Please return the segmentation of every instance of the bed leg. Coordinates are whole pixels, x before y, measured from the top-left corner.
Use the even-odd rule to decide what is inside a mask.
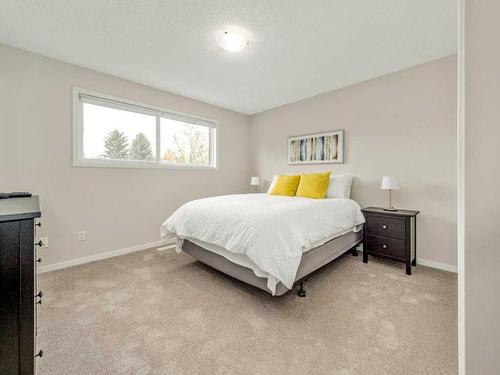
[[[356,247],[353,247],[351,250],[351,254],[356,257],[358,256],[358,249],[357,251]]]
[[[298,291],[298,296],[300,297],[304,297],[306,296],[306,292],[303,287],[304,282],[300,282],[300,289]]]

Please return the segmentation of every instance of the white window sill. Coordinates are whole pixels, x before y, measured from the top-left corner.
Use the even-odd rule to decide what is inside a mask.
[[[161,169],[184,170],[218,170],[217,166],[204,166],[182,165],[167,163],[158,163],[154,161],[150,162],[146,161],[143,162],[139,161],[114,161],[110,160],[90,159],[81,160],[73,161],[73,167],[87,167],[110,168],[130,168],[135,169],[139,168],[144,169]]]

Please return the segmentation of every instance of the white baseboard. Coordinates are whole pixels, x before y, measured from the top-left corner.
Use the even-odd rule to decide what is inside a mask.
[[[126,254],[156,247],[161,251],[167,250],[175,247],[175,244],[167,243],[163,241],[156,241],[148,243],[134,246],[127,248],[111,251],[90,256],[56,263],[38,267],[38,273],[42,273],[65,268],[82,264]],[[447,264],[423,259],[417,258],[417,265],[427,266],[428,267],[456,273],[458,273],[457,266]],[[362,246],[357,246],[358,251],[362,252]]]
[[[455,273],[458,273],[458,269],[457,266],[443,263],[439,262],[433,261],[417,258],[417,266],[420,265],[428,267],[442,270]]]
[[[166,244],[163,246],[157,248],[157,250],[162,251],[174,248],[176,247],[176,244],[174,243],[170,244]]]
[[[458,270],[457,266],[447,264],[439,262],[423,259],[417,257],[417,266],[420,265],[428,267],[446,271],[456,273],[458,273]],[[359,252],[363,252],[362,244],[360,244],[356,247]]]
[[[42,266],[38,267],[38,273],[42,273],[65,268],[82,264],[126,254],[160,246],[167,244],[163,241],[156,241],[148,243],[134,246],[126,248],[93,255],[85,257],[70,260],[47,265]]]

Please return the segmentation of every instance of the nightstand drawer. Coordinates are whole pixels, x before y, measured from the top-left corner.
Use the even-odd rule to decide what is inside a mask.
[[[405,241],[397,239],[374,236],[367,236],[368,253],[370,254],[374,253],[404,260],[405,258]]]
[[[368,233],[370,235],[380,235],[386,237],[401,239],[405,239],[405,220],[392,218],[367,215],[366,222]]]

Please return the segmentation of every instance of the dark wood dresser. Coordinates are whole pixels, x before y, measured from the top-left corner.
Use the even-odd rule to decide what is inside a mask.
[[[34,374],[36,370],[35,360],[37,356],[41,356],[43,352],[36,349],[36,309],[41,300],[41,293],[37,292],[36,273],[36,266],[38,262],[36,258],[37,245],[42,244],[35,244],[35,225],[41,225],[34,220],[41,216],[38,197],[0,199],[0,342],[0,375],[23,375]]]
[[[411,265],[416,266],[416,217],[419,211],[408,210],[386,211],[382,208],[376,207],[369,207],[362,209],[365,218],[363,241],[363,262],[368,263],[368,255],[376,256],[396,261],[406,263],[406,274],[411,275]]]

